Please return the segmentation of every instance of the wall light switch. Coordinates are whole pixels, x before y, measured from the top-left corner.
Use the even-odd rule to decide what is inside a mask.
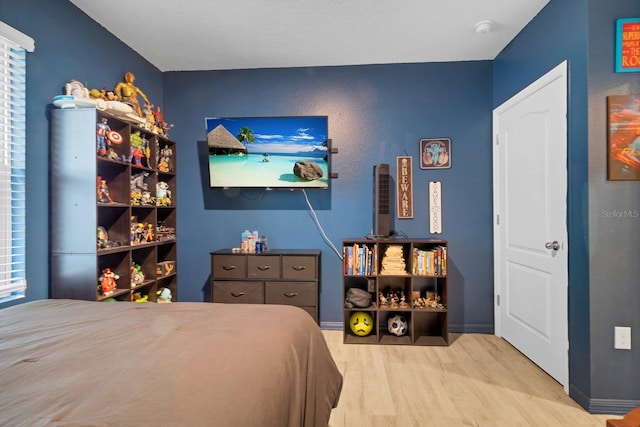
[[[631,327],[626,327],[614,326],[614,348],[617,349],[631,350]]]

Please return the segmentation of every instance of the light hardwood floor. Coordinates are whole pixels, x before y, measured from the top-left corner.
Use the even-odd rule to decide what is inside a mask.
[[[324,335],[337,365],[345,378],[338,406],[331,412],[330,427],[453,427],[461,426],[506,427],[530,426],[535,427],[604,427],[608,418],[622,418],[614,415],[591,415],[565,394],[560,385],[503,339],[488,334],[471,334],[453,335],[450,347],[427,347],[342,344],[342,331],[324,331]]]

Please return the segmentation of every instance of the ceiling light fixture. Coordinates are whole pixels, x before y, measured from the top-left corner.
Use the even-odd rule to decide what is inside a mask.
[[[478,34],[484,34],[490,32],[493,28],[494,24],[494,20],[483,20],[475,24],[474,29],[475,33]]]

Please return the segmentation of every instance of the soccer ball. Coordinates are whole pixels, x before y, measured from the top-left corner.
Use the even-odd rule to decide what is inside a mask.
[[[362,336],[366,336],[372,331],[373,327],[373,319],[371,314],[364,312],[355,312],[351,315],[349,324],[352,331],[355,335]]]
[[[402,315],[396,314],[388,318],[387,322],[388,330],[391,334],[398,336],[402,336],[406,334],[408,330],[408,325],[406,320]]]

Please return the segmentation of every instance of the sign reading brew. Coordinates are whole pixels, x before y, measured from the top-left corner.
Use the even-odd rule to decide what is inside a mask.
[[[616,59],[615,72],[636,72],[640,71],[640,18],[626,18],[617,20],[616,29]]]

